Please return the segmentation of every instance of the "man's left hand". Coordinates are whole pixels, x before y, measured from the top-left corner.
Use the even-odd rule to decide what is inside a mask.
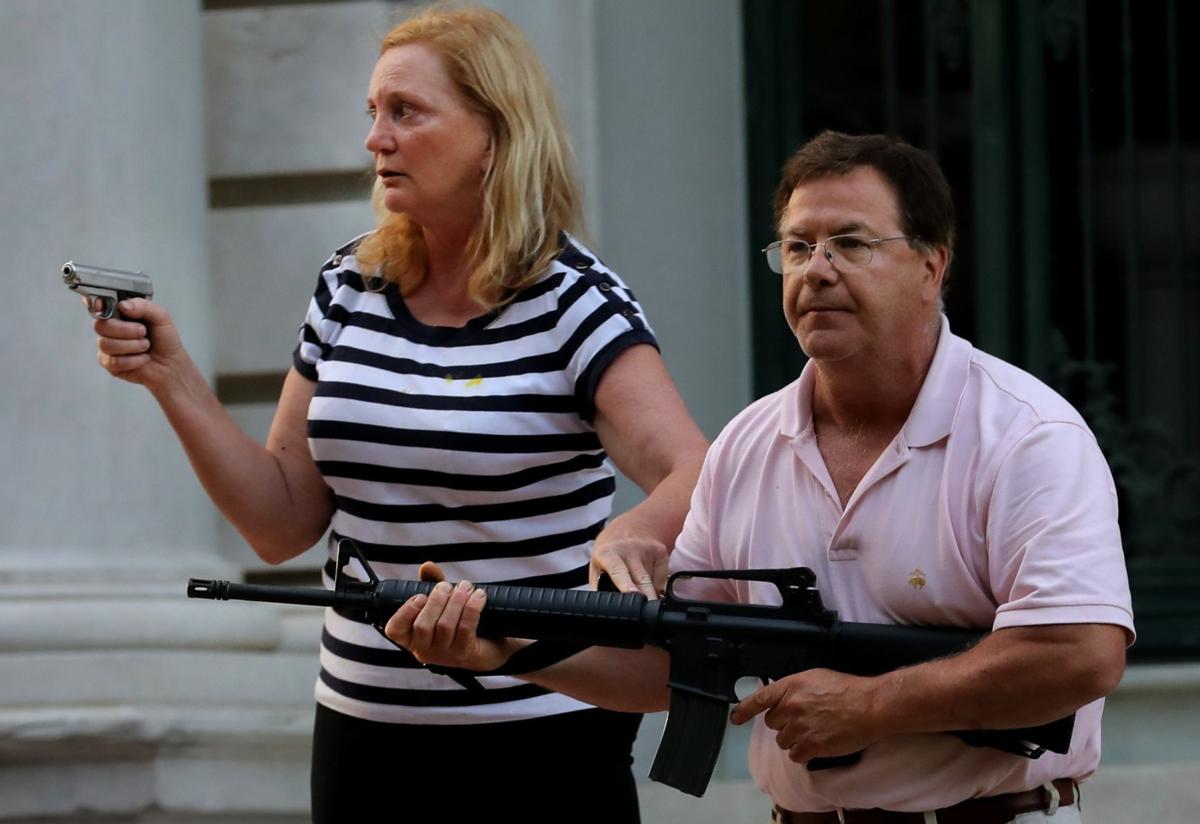
[[[730,721],[739,725],[765,711],[764,720],[766,726],[777,732],[776,740],[781,749],[788,751],[790,759],[803,765],[813,758],[837,756],[858,752],[884,736],[884,731],[878,728],[871,710],[874,701],[873,680],[822,669],[813,669],[788,676],[765,686],[734,707]]]

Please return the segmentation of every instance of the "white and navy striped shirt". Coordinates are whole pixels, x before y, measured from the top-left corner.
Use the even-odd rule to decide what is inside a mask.
[[[325,584],[331,588],[338,537],[353,538],[380,578],[415,578],[422,561],[437,561],[450,579],[570,588],[585,587],[592,543],[610,514],[615,475],[593,426],[595,389],[604,370],[630,345],[657,344],[639,305],[622,281],[576,240],[564,235],[564,248],[544,276],[502,307],[459,328],[426,326],[413,317],[393,284],[378,292],[366,289],[353,254],[356,240],[337,252],[323,268],[293,357],[296,370],[317,384],[308,415],[309,447],[336,500]],[[450,724],[516,720],[577,710],[587,705],[510,677],[480,677],[484,692],[467,690],[450,678],[427,671],[373,629],[327,610],[316,693],[318,702],[348,715],[384,722]]]

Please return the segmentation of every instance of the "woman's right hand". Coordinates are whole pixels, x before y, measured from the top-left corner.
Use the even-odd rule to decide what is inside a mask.
[[[428,596],[416,595],[407,600],[386,624],[385,635],[395,643],[407,649],[422,663],[480,671],[487,671],[501,666],[524,643],[511,639],[483,639],[475,635],[486,599],[486,592],[464,581],[452,586],[436,564],[426,562],[420,566],[419,580],[438,582]]]
[[[152,390],[162,387],[177,371],[177,367],[188,359],[179,334],[167,310],[160,304],[141,298],[122,300],[118,306],[120,316],[94,322],[94,329],[98,337],[98,360],[101,366],[115,377],[144,386]]]

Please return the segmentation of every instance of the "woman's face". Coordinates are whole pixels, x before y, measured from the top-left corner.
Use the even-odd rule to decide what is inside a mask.
[[[491,159],[491,134],[486,118],[469,105],[448,74],[438,53],[427,44],[415,43],[394,47],[383,53],[372,72],[366,108],[373,122],[364,144],[374,157],[376,173],[384,187],[384,204],[390,212],[405,213],[422,227],[434,229],[479,219],[483,178]]]

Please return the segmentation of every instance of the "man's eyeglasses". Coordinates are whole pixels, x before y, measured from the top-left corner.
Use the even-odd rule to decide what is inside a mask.
[[[823,247],[826,259],[835,266],[858,267],[869,264],[873,258],[875,247],[882,243],[898,240],[910,240],[919,243],[919,239],[906,236],[899,236],[884,238],[870,238],[859,235],[846,234],[829,237],[825,241],[813,244],[803,240],[787,239],[773,242],[762,250],[772,271],[781,274],[788,271],[797,271],[807,266],[816,247]]]

